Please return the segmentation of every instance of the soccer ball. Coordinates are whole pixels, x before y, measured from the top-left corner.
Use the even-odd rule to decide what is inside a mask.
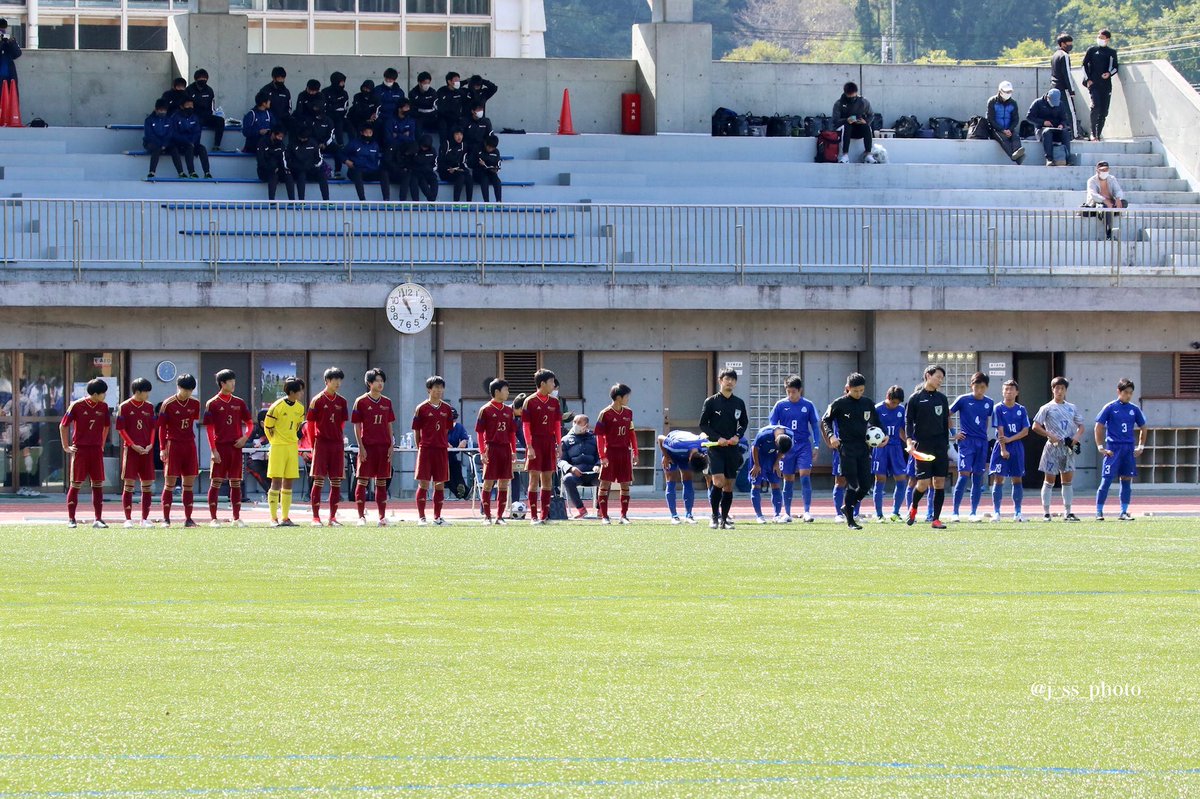
[[[527,512],[527,508],[525,503],[521,501],[517,501],[512,504],[510,509],[511,517],[515,519],[524,519]]]
[[[881,446],[886,436],[884,432],[880,427],[870,426],[867,430],[867,442],[871,448],[876,448]]]

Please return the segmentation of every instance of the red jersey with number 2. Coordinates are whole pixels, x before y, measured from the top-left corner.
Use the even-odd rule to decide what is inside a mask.
[[[523,423],[527,444],[531,444],[534,440],[557,442],[561,440],[562,415],[561,406],[557,398],[550,396],[543,397],[539,394],[533,394],[524,404],[522,414]]]

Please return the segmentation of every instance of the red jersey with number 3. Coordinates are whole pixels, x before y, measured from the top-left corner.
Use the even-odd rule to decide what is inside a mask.
[[[443,402],[436,406],[427,401],[420,404],[415,412],[411,428],[419,434],[418,447],[449,449],[448,435],[454,424],[452,408],[449,403]]]
[[[156,418],[153,406],[150,402],[139,402],[133,399],[128,399],[119,406],[116,424],[117,430],[121,433],[124,440],[140,447],[149,447],[153,445],[155,436]]]
[[[339,395],[330,396],[326,391],[321,391],[310,403],[307,415],[307,421],[316,427],[316,439],[332,442],[342,443],[344,436],[343,430],[345,423],[350,419],[348,406],[345,398]]]
[[[599,457],[629,457],[636,449],[636,438],[633,425],[633,414],[631,409],[627,407],[617,410],[610,405],[599,414],[594,430],[597,440]]]
[[[158,425],[160,432],[160,444],[165,445],[169,441],[195,444],[194,425],[201,420],[201,404],[194,396],[182,401],[175,394],[163,402],[160,408],[158,419]]]
[[[368,393],[359,397],[355,403],[351,419],[353,423],[363,426],[360,443],[366,445],[391,445],[393,441],[392,425],[396,418],[391,400],[384,395],[376,400]]]
[[[72,443],[78,447],[100,447],[104,445],[110,416],[108,405],[103,402],[95,402],[88,398],[71,403],[60,424],[72,427]]]
[[[219,444],[231,444],[254,430],[250,409],[241,398],[231,395],[218,394],[208,401],[203,418],[203,423],[215,437],[215,442]]]
[[[486,404],[480,409],[477,419],[475,430],[481,445],[508,445],[514,453],[517,447],[517,441],[515,419],[513,409],[505,404],[492,401]]]
[[[534,394],[526,400],[523,407],[522,416],[527,444],[531,444],[534,440],[543,441],[552,441],[556,443],[561,440],[562,413],[560,404],[557,398],[550,396],[543,397],[539,394]]]

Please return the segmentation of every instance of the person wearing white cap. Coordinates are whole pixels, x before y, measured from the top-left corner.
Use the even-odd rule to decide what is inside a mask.
[[[1025,150],[1022,145],[1018,130],[1020,119],[1017,103],[1013,98],[1013,86],[1008,80],[999,83],[997,94],[988,100],[986,116],[991,137],[998,142],[1005,154],[1015,163],[1022,164],[1025,158]]]

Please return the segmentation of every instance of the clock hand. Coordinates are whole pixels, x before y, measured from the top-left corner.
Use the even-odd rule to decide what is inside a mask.
[[[411,315],[412,309],[407,297],[402,295],[402,300],[407,310]]]

